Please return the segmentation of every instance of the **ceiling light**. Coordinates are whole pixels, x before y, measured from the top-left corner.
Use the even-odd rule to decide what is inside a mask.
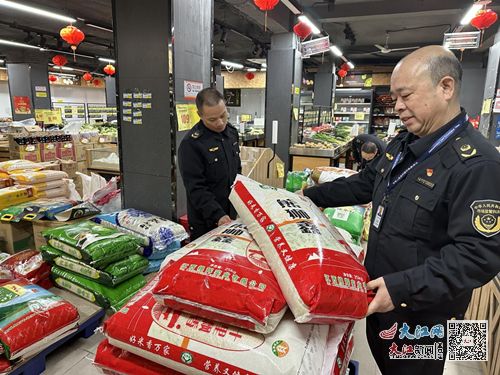
[[[320,34],[321,32],[315,24],[311,22],[307,16],[303,15],[302,15],[297,18],[300,20],[300,21],[308,25],[312,30],[313,34]]]
[[[70,74],[62,73],[52,72],[51,74],[63,77],[76,77],[76,75],[74,74]]]
[[[467,12],[461,21],[461,25],[465,25],[469,24],[472,19],[482,7],[482,4],[474,3],[471,7]]]
[[[231,67],[238,69],[243,69],[244,67],[245,66],[241,64],[228,61],[223,60],[222,59],[221,64],[226,66]]]
[[[44,49],[42,48],[39,50],[55,52],[58,53],[65,54],[73,56],[73,55],[90,59],[95,59],[95,56],[87,55],[76,53],[65,51],[54,49],[46,48]]]
[[[39,47],[37,46],[30,45],[28,44],[15,42],[3,39],[0,39],[0,44],[2,44],[14,46],[20,47],[31,48],[39,49]]]
[[[265,68],[261,68],[260,70],[261,72],[265,72],[268,70]]]
[[[59,67],[63,70],[69,71],[73,71],[74,69],[70,67],[63,66]]]
[[[69,23],[75,23],[76,19],[68,17],[55,13],[43,10],[42,9],[29,6],[10,1],[4,0],[0,0],[0,6],[4,6],[9,8],[31,13],[48,18],[60,20]]]
[[[333,46],[330,46],[330,50],[337,56],[339,56],[339,57],[343,55],[342,51],[337,47],[335,45],[331,45]]]
[[[113,30],[105,27],[100,26],[90,23],[85,23],[85,25],[91,27],[101,30],[106,31],[112,33],[113,33]]]
[[[261,66],[263,68],[267,68],[267,63],[262,63]]]
[[[347,66],[348,65],[350,69],[354,69],[355,65],[351,62],[349,62],[351,61],[347,62]]]
[[[5,61],[6,60],[0,59],[0,63],[4,63]]]
[[[247,68],[248,73],[249,72],[254,72],[258,70],[255,68]]]
[[[116,61],[112,59],[99,57],[98,60],[104,62],[113,63],[117,62]]]
[[[298,10],[296,6],[292,4],[289,0],[281,0],[282,3],[295,15],[302,13],[300,12],[302,11]]]

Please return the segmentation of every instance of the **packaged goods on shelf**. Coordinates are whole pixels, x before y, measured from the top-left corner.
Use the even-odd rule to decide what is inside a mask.
[[[342,177],[349,177],[358,173],[355,171],[350,169],[334,167],[315,167],[311,173],[311,177],[314,182],[318,184],[321,184],[326,182],[330,182]]]
[[[263,333],[270,333],[275,329],[286,311],[287,306],[280,288],[259,247],[241,222],[235,221],[219,227],[186,246],[192,250],[186,255],[163,269],[153,293],[158,302],[173,309],[188,312],[209,319]]]
[[[30,186],[13,186],[1,189],[0,190],[0,210],[10,206],[15,205],[29,201],[35,200],[36,198],[34,189]]]
[[[234,207],[263,252],[269,265],[277,279],[288,304],[294,315],[297,322],[302,323],[309,322],[327,324],[341,320],[351,320],[364,318],[367,312],[368,300],[366,286],[368,275],[366,270],[347,243],[322,213],[308,198],[280,189],[273,188],[259,184],[238,174],[230,195],[230,200]]]
[[[61,335],[77,326],[79,317],[77,309],[68,302],[40,287],[24,279],[17,279],[0,285],[0,341],[5,352],[5,357],[10,360],[22,357],[26,357],[40,349],[54,338]]]
[[[7,222],[18,222],[21,220],[34,220],[47,219],[52,220],[54,219],[54,215],[71,207],[78,203],[76,201],[72,201],[68,199],[50,199],[40,198],[32,201],[8,207],[4,209],[0,210],[0,220]]]
[[[8,161],[0,162],[0,171],[6,173],[10,174],[15,173],[21,171],[36,170],[40,170],[41,166],[37,163],[26,160],[10,160]]]
[[[51,271],[55,284],[62,288],[70,291],[104,308],[110,308],[114,311],[117,311],[131,299],[146,283],[143,275],[137,275],[113,287],[109,287],[90,280],[76,273],[71,272],[57,266],[53,266]]]
[[[135,237],[110,228],[107,228],[90,221],[83,221],[77,224],[64,226],[47,230],[43,234],[47,240],[49,245],[59,250],[96,268],[102,268],[111,263],[138,252],[141,244],[140,240]]]
[[[114,287],[123,282],[135,276],[144,272],[148,266],[148,260],[142,256],[137,254],[131,255],[107,266],[102,270],[94,268],[76,259],[69,256],[65,253],[44,244],[40,249],[45,260],[53,264],[93,281],[110,287]]]
[[[155,279],[141,291],[121,310],[104,323],[104,332],[112,345],[182,373],[211,374],[225,371],[229,373],[272,375],[287,374],[319,374],[322,368],[329,326],[310,324],[296,324],[291,315],[287,313],[273,333],[265,335],[221,324],[164,307],[156,303],[151,291],[155,283]]]

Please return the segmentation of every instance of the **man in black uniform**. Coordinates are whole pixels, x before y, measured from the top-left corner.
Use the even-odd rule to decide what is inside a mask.
[[[378,156],[385,154],[386,145],[384,141],[380,139],[376,136],[372,134],[360,134],[354,138],[352,146],[352,150],[355,161],[359,164],[362,170],[366,165],[366,164]]]
[[[305,190],[304,195],[309,197],[320,207],[333,207],[373,202],[373,212],[366,260],[365,264],[371,278],[367,288],[377,292],[368,309],[367,336],[371,350],[383,374],[441,374],[446,356],[446,334],[447,320],[463,319],[473,289],[482,286],[500,272],[500,154],[468,121],[466,113],[459,105],[459,96],[462,71],[458,60],[452,53],[439,46],[430,46],[419,49],[406,57],[394,69],[391,80],[391,93],[396,102],[396,110],[408,130],[401,133],[388,145],[385,155],[356,175]],[[390,359],[412,357],[421,359]]]
[[[227,122],[228,115],[223,96],[215,88],[206,88],[199,92],[196,98],[197,109],[201,120],[186,134],[179,147],[178,154],[179,167],[187,193],[187,202],[188,218],[191,234],[191,239],[195,239],[218,226],[228,223],[236,217],[236,213],[228,199],[231,187],[237,174],[241,172],[241,162],[239,154],[239,139],[237,130]]]

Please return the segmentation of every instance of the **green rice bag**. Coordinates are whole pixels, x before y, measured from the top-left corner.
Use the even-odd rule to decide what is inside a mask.
[[[47,239],[48,244],[57,249],[95,268],[102,269],[111,263],[138,252],[141,244],[141,240],[131,235],[120,232],[114,229],[105,227],[90,221],[83,221],[79,223],[55,228],[43,232],[43,236]]]
[[[336,227],[341,228],[345,230],[350,233],[355,243],[359,244],[363,232],[364,222],[364,207],[355,206],[351,207],[325,208],[324,213],[327,217],[332,225]]]
[[[134,254],[109,265],[102,270],[94,268],[50,246],[44,245],[39,249],[42,251],[42,257],[47,261],[60,267],[80,275],[91,280],[107,286],[114,287],[122,282],[131,278],[136,275],[143,273],[148,267],[149,263],[148,259],[138,254]]]
[[[103,285],[57,266],[52,266],[52,276],[56,284],[60,287],[68,290],[102,307],[107,308],[109,307],[115,311],[117,311],[145,285],[146,281],[143,275],[137,275],[113,288]]]

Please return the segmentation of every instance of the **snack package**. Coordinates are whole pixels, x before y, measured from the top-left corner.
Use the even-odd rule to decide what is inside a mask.
[[[113,311],[117,311],[135,295],[146,283],[143,275],[137,275],[112,288],[90,280],[78,274],[66,270],[57,266],[53,266],[51,271],[55,284],[62,288],[70,291],[104,308],[110,307]]]
[[[319,374],[322,368],[329,325],[296,324],[290,314],[286,314],[274,332],[269,335],[265,335],[218,323],[164,307],[156,303],[151,291],[156,281],[154,279],[150,284],[136,295],[126,306],[107,320],[104,324],[104,332],[111,345],[115,346],[144,358],[185,374],[210,374],[219,373],[261,375],[300,374],[304,375]]]
[[[15,205],[36,199],[35,193],[33,188],[29,186],[12,186],[0,190],[0,210],[10,206]]]
[[[330,182],[335,180],[339,178],[345,177],[346,178],[353,175],[358,173],[355,171],[350,169],[334,167],[317,167],[313,169],[311,176],[312,180],[317,184],[322,184],[326,182]]]
[[[137,253],[140,247],[140,240],[130,235],[119,232],[113,229],[104,227],[91,221],[83,221],[76,224],[53,228],[43,232],[43,236],[47,239],[49,245],[68,254],[73,257],[86,263],[93,267],[101,269],[107,265],[130,255]]]
[[[15,173],[19,171],[36,170],[40,170],[41,168],[40,164],[33,162],[25,160],[15,159],[17,160],[11,160],[0,162],[0,171],[9,174]]]
[[[20,173],[16,173],[11,175],[14,180],[19,184],[27,185],[43,183],[50,181],[57,180],[61,180],[68,177],[67,173],[62,171],[45,170],[43,171],[29,171]]]
[[[353,206],[347,207],[326,208],[323,212],[333,226],[343,229],[350,233],[355,243],[359,245],[362,235],[364,226],[364,222],[365,208],[358,206]]]
[[[68,302],[37,286],[24,279],[17,279],[0,285],[0,341],[5,351],[6,358],[12,360],[35,352],[40,349],[54,338],[77,326],[79,317],[78,310]]]
[[[317,207],[306,197],[279,189],[263,185],[238,174],[229,199],[262,251],[281,288],[286,300],[298,323],[311,322],[321,324],[330,324],[344,320],[362,319],[366,315],[368,304],[366,285],[368,281],[368,273],[348,244]]]
[[[148,260],[143,256],[136,254],[131,255],[123,259],[109,265],[102,270],[96,269],[76,259],[69,256],[65,253],[44,244],[40,249],[42,253],[43,259],[62,268],[80,275],[88,279],[107,286],[113,287],[131,278],[136,275],[143,273],[149,266]]]
[[[186,246],[192,250],[180,259],[164,268],[160,274],[159,280],[153,292],[157,302],[174,309],[262,333],[270,333],[275,329],[286,311],[287,306],[280,288],[259,247],[241,222],[236,221],[223,225],[202,236],[200,241],[196,240]]]

